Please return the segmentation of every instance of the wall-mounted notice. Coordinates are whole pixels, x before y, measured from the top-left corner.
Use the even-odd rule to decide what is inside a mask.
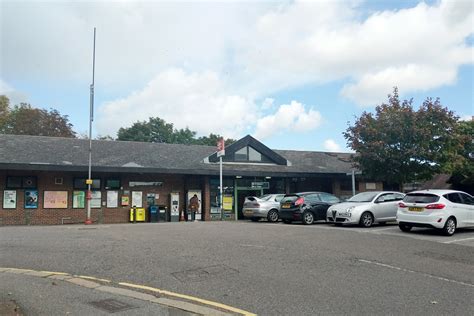
[[[118,207],[118,191],[107,191],[107,208],[114,208]]]
[[[73,208],[85,208],[85,191],[73,191]]]
[[[16,190],[6,190],[4,191],[3,202],[3,208],[6,209],[12,209],[16,208],[16,203],[17,197]]]
[[[68,207],[68,191],[44,191],[44,208],[55,208],[64,209]]]
[[[142,207],[143,192],[141,191],[132,191],[132,206],[137,207]]]

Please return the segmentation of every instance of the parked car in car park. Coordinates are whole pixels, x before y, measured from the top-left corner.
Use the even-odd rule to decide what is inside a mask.
[[[279,219],[280,202],[284,195],[285,194],[268,194],[261,197],[250,196],[245,198],[242,211],[245,218],[249,218],[253,221],[257,221],[262,218],[266,218],[270,222],[277,222]]]
[[[282,199],[280,204],[280,219],[282,219],[284,223],[291,223],[294,221],[301,221],[308,226],[318,220],[326,220],[326,210],[332,205],[341,202],[339,198],[331,194],[323,192],[303,192],[301,193],[287,194]]]
[[[356,194],[345,202],[331,206],[327,211],[326,218],[328,223],[333,223],[337,225],[348,224],[358,224],[363,227],[369,227],[376,223],[380,223],[382,224],[391,221],[395,221],[399,202],[406,196],[402,192],[386,191],[369,191]]]
[[[426,227],[438,229],[445,235],[452,236],[455,232],[457,228],[466,227],[474,227],[474,197],[462,191],[448,190],[422,190],[408,193],[399,205],[397,213],[397,221],[401,230],[405,232],[409,231],[414,227]]]

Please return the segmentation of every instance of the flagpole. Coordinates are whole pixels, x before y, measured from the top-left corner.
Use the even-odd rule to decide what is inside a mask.
[[[92,153],[92,127],[94,107],[94,94],[95,72],[95,51],[96,33],[96,29],[94,26],[93,56],[92,82],[90,86],[90,107],[89,130],[89,150],[88,173],[88,178],[86,182],[87,184],[87,198],[86,196],[87,204],[87,215],[86,219],[85,224],[92,224],[91,215],[91,201],[92,197],[91,186],[92,182],[91,175]]]

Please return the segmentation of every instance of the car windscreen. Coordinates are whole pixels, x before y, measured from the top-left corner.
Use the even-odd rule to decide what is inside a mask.
[[[284,196],[282,200],[281,199],[280,203],[290,203],[295,202],[298,198],[300,196],[296,195],[288,195]]]
[[[355,195],[346,201],[348,202],[370,202],[380,193],[378,192],[365,192]]]
[[[271,197],[271,195],[266,194],[268,195],[264,195],[258,198],[261,200],[266,201],[268,201]]]
[[[409,203],[431,203],[436,202],[439,200],[439,196],[433,194],[425,193],[410,193],[412,194],[408,194],[404,197],[403,201]]]

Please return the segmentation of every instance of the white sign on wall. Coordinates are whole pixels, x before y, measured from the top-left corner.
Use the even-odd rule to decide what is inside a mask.
[[[118,207],[118,191],[107,191],[107,208],[114,208]]]
[[[4,191],[3,202],[3,208],[5,209],[16,208],[16,203],[17,197],[16,190],[6,190]]]
[[[142,191],[132,191],[132,202],[131,206],[140,207],[140,208],[142,207],[143,193]]]

